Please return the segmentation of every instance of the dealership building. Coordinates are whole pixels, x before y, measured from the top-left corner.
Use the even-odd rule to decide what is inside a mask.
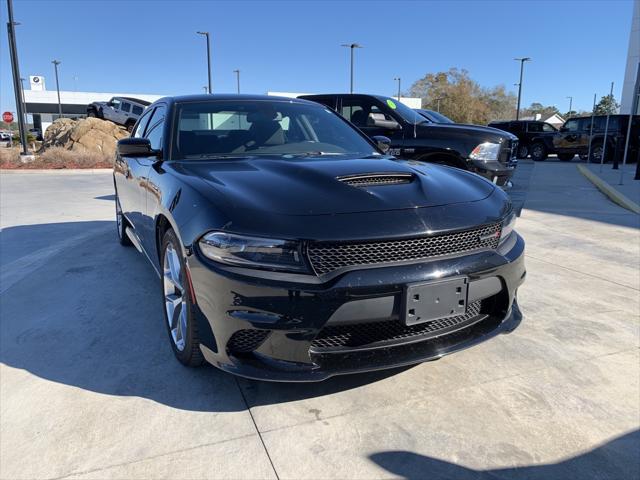
[[[53,121],[59,117],[58,95],[57,90],[47,90],[45,76],[29,76],[30,89],[24,89],[24,101],[27,117],[34,126],[44,132]],[[86,116],[88,104],[99,101],[107,101],[113,97],[131,97],[152,102],[165,95],[121,93],[66,91],[60,90],[60,101],[63,118],[81,118]]]
[[[59,117],[58,94],[57,90],[47,90],[45,76],[29,76],[30,89],[24,89],[24,102],[27,115],[28,123],[32,123],[34,128],[38,128],[44,133],[49,125]],[[165,95],[133,93],[99,92],[85,92],[60,90],[60,99],[62,116],[66,118],[81,118],[87,116],[87,107],[94,102],[108,101],[113,97],[130,97],[153,102]],[[401,102],[412,108],[421,108],[421,98],[401,97]],[[267,95],[290,97],[296,97],[305,94],[290,92],[271,92]]]

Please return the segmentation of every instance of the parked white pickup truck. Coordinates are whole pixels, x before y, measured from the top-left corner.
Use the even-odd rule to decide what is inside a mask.
[[[128,131],[132,131],[133,127],[138,119],[142,114],[144,110],[151,103],[146,101],[129,97],[113,97],[107,102],[94,102],[89,105],[87,109],[87,117],[95,117],[111,121],[117,124],[125,126]]]

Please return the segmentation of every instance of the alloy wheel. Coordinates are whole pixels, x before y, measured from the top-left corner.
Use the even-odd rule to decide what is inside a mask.
[[[170,242],[166,247],[164,255],[163,270],[163,286],[165,302],[165,308],[172,339],[178,351],[183,351],[185,347],[185,340],[187,333],[187,308],[181,265],[178,254]]]

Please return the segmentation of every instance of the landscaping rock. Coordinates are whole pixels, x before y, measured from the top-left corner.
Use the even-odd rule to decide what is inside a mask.
[[[56,120],[45,131],[41,152],[51,147],[60,147],[68,150],[86,152],[95,152],[107,155],[114,155],[118,139],[130,136],[125,128],[108,121],[90,117],[90,118],[76,120],[64,118]]]

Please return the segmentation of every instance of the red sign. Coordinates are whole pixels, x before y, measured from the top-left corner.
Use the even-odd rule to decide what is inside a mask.
[[[14,117],[12,113],[7,111],[2,114],[2,118],[4,122],[8,123],[12,123],[14,119]]]

